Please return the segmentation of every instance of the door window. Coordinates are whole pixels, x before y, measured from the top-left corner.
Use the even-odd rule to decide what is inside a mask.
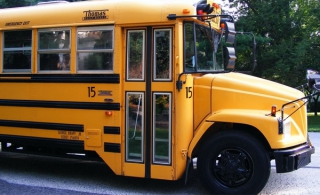
[[[126,161],[141,162],[143,162],[143,151],[144,145],[143,147],[144,133],[144,94],[139,92],[127,92],[126,95]]]
[[[153,163],[160,164],[170,164],[171,162],[171,111],[172,113],[171,106],[171,93],[154,93],[153,98]]]
[[[171,80],[172,59],[172,49],[171,51],[172,45],[172,30],[170,29],[158,29],[154,30],[154,68],[154,80],[161,80],[159,81],[167,80]]]
[[[127,44],[127,80],[144,80],[145,57],[145,31],[143,30],[130,30],[128,31]]]

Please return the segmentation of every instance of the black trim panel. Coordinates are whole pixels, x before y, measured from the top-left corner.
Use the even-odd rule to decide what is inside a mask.
[[[104,126],[104,134],[113,134],[120,135],[120,127],[116,127]]]
[[[118,153],[122,152],[120,150],[120,144],[114,143],[104,143],[104,152],[109,152]]]
[[[151,135],[152,136],[151,132],[152,128],[151,119],[150,119],[152,115],[152,94],[151,90],[152,76],[153,75],[152,68],[153,65],[152,60],[152,36],[153,32],[152,27],[147,27],[147,55],[146,53],[147,57],[146,64],[147,62],[146,69],[147,73],[146,80],[146,104],[145,109],[146,107],[146,116],[151,116],[149,117],[148,117],[145,123],[146,127],[145,128],[146,141],[145,148],[145,178],[151,178],[151,156],[152,148],[151,150],[152,144],[151,146],[152,139]]]
[[[0,126],[14,127],[23,128],[45,129],[50,130],[62,130],[67,131],[84,132],[84,127],[83,125],[73,124],[54,123],[37,122],[27,121],[6,120],[0,120]]]
[[[311,155],[315,153],[315,149],[314,147],[309,145],[310,144],[306,144],[292,148],[283,150],[278,150],[274,151],[275,160],[276,162],[276,172],[279,173],[284,173],[293,171],[298,169],[304,167],[310,163],[311,163]]]
[[[120,82],[120,75],[118,74],[2,74],[0,77],[0,82],[23,82],[40,83],[44,83],[42,82],[49,83],[115,83],[119,84]]]
[[[0,106],[11,106],[32,107],[53,108],[79,109],[83,109],[100,110],[120,110],[120,104],[118,103],[110,103],[90,102],[81,102],[61,101],[53,101],[33,100],[18,100],[0,99]]]
[[[60,139],[42,138],[34,137],[20,136],[6,135],[0,134],[0,141],[3,142],[14,143],[18,144],[31,145],[42,146],[54,148],[60,148],[74,150],[78,150],[80,151],[84,149],[84,141],[78,140],[66,140]]]

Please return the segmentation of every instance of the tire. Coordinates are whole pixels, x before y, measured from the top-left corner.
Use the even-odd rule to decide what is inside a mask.
[[[213,194],[257,194],[265,187],[270,175],[270,158],[265,148],[252,136],[243,132],[235,130],[227,130],[214,135],[206,141],[206,142],[201,148],[199,152],[197,164],[198,173],[201,182],[208,191]]]

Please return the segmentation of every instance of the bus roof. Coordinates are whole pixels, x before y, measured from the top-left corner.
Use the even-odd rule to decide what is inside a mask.
[[[126,25],[142,23],[159,23],[168,22],[167,16],[170,14],[184,15],[183,10],[188,8],[191,12],[187,15],[195,15],[196,13],[195,1],[185,0],[105,0],[96,0],[94,1],[88,1],[68,3],[40,4],[40,5],[5,9],[1,9],[0,14],[0,30],[4,30],[30,28],[42,28],[67,26],[107,24],[121,24]]]

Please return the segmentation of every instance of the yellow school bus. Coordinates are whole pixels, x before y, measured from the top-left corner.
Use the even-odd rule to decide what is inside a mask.
[[[105,162],[117,175],[168,180],[177,180],[196,170],[202,183],[213,194],[250,194],[259,193],[267,183],[270,173],[270,160],[275,159],[277,172],[282,173],[296,170],[309,164],[314,149],[308,139],[305,95],[298,90],[269,81],[233,71],[236,57],[233,45],[236,35],[233,18],[222,14],[220,6],[211,0],[190,1],[186,0],[101,0],[69,3],[64,1],[55,1],[26,7],[2,9],[0,14],[0,139],[2,152],[16,152],[88,159],[99,159]]]

